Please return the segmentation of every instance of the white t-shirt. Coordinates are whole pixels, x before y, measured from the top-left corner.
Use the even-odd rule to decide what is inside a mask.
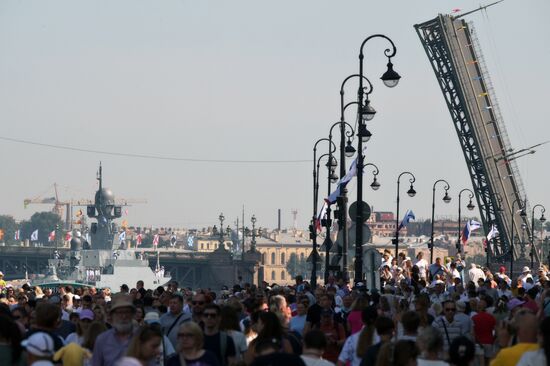
[[[428,262],[423,258],[419,260],[416,260],[414,264],[415,265],[419,268],[419,274],[421,278],[426,278],[426,268],[427,270]]]
[[[533,366],[546,365],[547,363],[546,357],[543,350],[541,348],[540,350],[534,351],[525,352],[519,361],[517,365],[518,366]]]
[[[353,334],[347,338],[342,349],[338,358],[338,360],[345,364],[349,361],[351,362],[351,366],[360,366],[362,359],[357,356],[357,348],[359,337],[362,331],[360,331]],[[372,346],[381,340],[375,330],[374,332]]]
[[[334,366],[334,363],[324,359],[315,358],[306,356],[302,355],[300,356],[306,365],[307,366]]]

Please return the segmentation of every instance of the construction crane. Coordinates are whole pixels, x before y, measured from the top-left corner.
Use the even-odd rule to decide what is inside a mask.
[[[73,207],[77,207],[93,205],[96,203],[92,200],[88,199],[73,199],[65,201],[60,201],[58,193],[58,187],[57,183],[52,184],[45,192],[34,198],[28,198],[24,199],[24,206],[26,209],[29,204],[53,204],[52,212],[56,214],[61,218],[65,215],[64,224],[64,230],[68,231],[72,230],[72,225]],[[143,199],[128,199],[123,198],[115,200],[118,206],[130,206],[133,204],[147,203],[147,200]],[[54,188],[55,196],[51,197],[43,197],[45,193],[49,191],[52,187]]]

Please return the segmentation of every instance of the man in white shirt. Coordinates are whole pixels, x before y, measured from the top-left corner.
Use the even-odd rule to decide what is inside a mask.
[[[422,279],[426,279],[427,275],[428,262],[422,257],[424,256],[423,252],[419,252],[416,257],[415,263],[413,264],[417,266],[419,270],[419,274]]]
[[[471,268],[468,272],[469,277],[470,281],[473,281],[476,286],[477,289],[478,285],[478,282],[480,278],[484,280],[486,279],[486,277],[483,271],[479,268],[477,266],[475,263],[471,263]]]
[[[519,277],[518,280],[519,278],[522,282],[523,287],[526,287],[527,281],[528,277],[529,278],[533,279],[530,268],[526,266],[524,267],[523,268],[522,273]]]

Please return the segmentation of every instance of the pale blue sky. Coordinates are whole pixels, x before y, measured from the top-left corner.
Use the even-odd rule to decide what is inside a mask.
[[[313,141],[328,134],[329,126],[339,119],[339,88],[343,78],[358,71],[357,54],[362,39],[380,32],[392,38],[399,49],[393,64],[403,78],[398,88],[386,89],[378,79],[385,70],[384,42],[372,41],[366,48],[365,73],[375,84],[372,102],[379,113],[369,127],[373,134],[366,157],[380,166],[382,188],[374,194],[366,184],[366,201],[379,210],[395,210],[396,177],[403,170],[413,171],[417,178],[417,197],[402,199],[403,212],[409,207],[420,217],[430,217],[432,183],[439,178],[448,179],[455,199],[448,205],[437,203],[437,215],[457,215],[456,192],[471,185],[459,143],[434,74],[413,26],[454,8],[473,9],[479,5],[479,0],[355,1],[42,1],[1,1],[0,7],[0,136],[101,150],[191,158],[249,160],[311,160]],[[106,185],[119,197],[147,199],[150,203],[129,208],[128,223],[138,225],[203,227],[215,223],[221,210],[232,223],[246,205],[246,221],[255,212],[260,226],[276,227],[278,207],[283,211],[283,227],[292,226],[291,209],[297,209],[299,226],[305,226],[312,214],[311,164],[233,164],[160,161],[64,151],[0,141],[2,191],[0,213],[27,219],[40,205],[23,210],[23,198],[36,196],[55,182],[62,186],[61,198],[91,198],[95,188],[95,174],[99,160],[103,162]],[[550,139],[550,128],[545,114],[548,94],[550,54],[547,20],[550,4],[547,0],[507,1],[466,18],[475,23],[513,146],[520,148]],[[550,145],[518,161],[530,202],[547,204],[547,167]],[[357,87],[350,82],[346,100],[351,101]],[[351,109],[346,120],[355,120]]]

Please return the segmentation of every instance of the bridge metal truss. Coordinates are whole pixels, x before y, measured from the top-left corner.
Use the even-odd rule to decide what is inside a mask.
[[[530,237],[530,229],[526,219],[519,216],[518,212],[512,213],[512,205],[515,200],[523,204],[527,202],[515,160],[506,157],[513,151],[510,144],[478,42],[470,25],[463,20],[447,15],[440,15],[436,18],[414,26],[423,45],[444,96],[465,158],[477,201],[483,226],[486,233],[495,224],[500,234],[488,251],[494,262],[503,262],[510,259],[511,247],[512,215],[514,215],[514,243],[519,243],[519,236],[522,232]],[[514,245],[514,258],[525,258],[525,243],[521,245]],[[516,203],[515,208],[520,208]]]

